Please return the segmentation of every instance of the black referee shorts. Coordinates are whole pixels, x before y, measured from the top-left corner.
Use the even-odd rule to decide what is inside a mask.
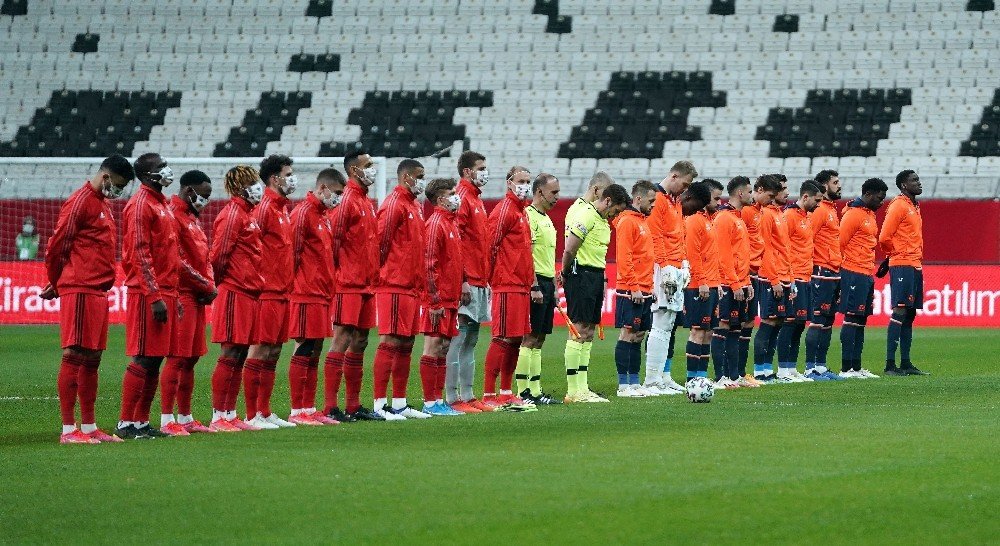
[[[605,287],[605,273],[604,269],[575,265],[575,272],[564,272],[564,289],[567,302],[567,313],[572,323],[597,324],[601,322]]]
[[[538,282],[537,284],[541,290],[543,299],[541,303],[536,303],[532,302],[530,306],[530,317],[531,333],[535,335],[544,335],[551,334],[553,329],[554,310],[556,305],[556,290],[553,278],[536,275]]]

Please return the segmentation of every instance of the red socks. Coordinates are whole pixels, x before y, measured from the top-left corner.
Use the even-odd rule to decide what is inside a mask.
[[[259,372],[259,390],[257,398],[257,411],[261,413],[264,417],[270,416],[272,412],[270,404],[275,381],[277,360],[266,360],[262,361],[262,366]]]
[[[483,391],[484,395],[491,394],[496,394],[496,387],[497,379],[501,371],[505,364],[506,356],[506,343],[499,339],[493,338],[489,346],[485,358],[484,369],[484,382]]]
[[[95,424],[95,407],[98,385],[98,370],[100,363],[100,357],[84,359],[83,360],[79,369],[77,380],[81,414],[81,424]]]
[[[334,408],[339,406],[338,399],[340,387],[344,373],[344,361],[345,357],[344,353],[330,351],[327,355],[324,364],[324,414],[328,414]]]
[[[191,415],[191,410],[192,396],[194,384],[194,368],[200,357],[191,357],[184,360],[178,379],[176,393],[177,409],[178,415]]]
[[[63,355],[57,379],[57,387],[60,404],[60,411],[62,420],[62,424],[68,426],[76,424],[75,415],[75,407],[78,395],[78,379],[84,360],[78,356]]]
[[[135,422],[142,423],[148,422],[152,404],[159,382],[159,364],[155,367],[149,370],[147,367],[143,386],[142,393],[131,420]]]
[[[120,421],[133,421],[136,407],[142,397],[146,376],[146,369],[134,362],[130,362],[127,366],[123,380],[121,402]]]
[[[307,374],[304,386],[302,403],[304,408],[311,408],[315,407],[315,402],[317,389],[319,357],[310,357],[308,360]]]
[[[307,378],[309,361],[310,357],[306,356],[297,356],[292,356],[289,369],[289,380],[291,400],[291,409],[303,409],[303,392]]]
[[[387,343],[380,343],[376,350],[374,361],[373,397],[376,399],[383,399],[387,397],[387,393],[390,376],[394,366],[395,348]]]
[[[435,400],[444,400],[443,391],[446,380],[446,372],[447,368],[446,363],[446,357],[440,357],[436,359],[436,379],[434,387]]]
[[[406,398],[409,377],[411,365],[411,358],[412,344],[407,348],[396,347],[394,356],[392,372],[393,398]]]
[[[233,359],[234,366],[232,375],[229,382],[228,388],[226,392],[225,405],[225,411],[236,411],[236,406],[241,384],[244,367],[244,361]]]
[[[346,385],[345,388],[345,410],[349,413],[356,411],[360,408],[360,393],[363,376],[363,354],[356,353],[348,351],[344,354],[343,367],[343,373]]]
[[[168,357],[166,364],[160,376],[161,404],[161,414],[173,414],[174,405],[179,385],[180,379],[187,361],[187,359],[182,357]]]
[[[238,362],[236,359],[219,356],[212,378],[212,405],[214,410],[219,411],[226,411],[229,398],[230,387],[234,377],[238,377],[237,372]]]
[[[424,355],[420,357],[419,366],[419,370],[423,393],[423,399],[427,402],[433,403],[436,399],[437,373],[438,369],[437,362],[437,358],[432,356]]]
[[[264,361],[259,359],[247,358],[245,362],[243,376],[243,385],[244,389],[247,419],[251,419],[255,417],[258,411],[258,399],[261,380],[261,374],[264,365]]]
[[[500,386],[501,391],[511,391],[512,388],[513,378],[515,372],[520,344],[520,338],[512,342],[504,341],[504,359],[501,365]]]

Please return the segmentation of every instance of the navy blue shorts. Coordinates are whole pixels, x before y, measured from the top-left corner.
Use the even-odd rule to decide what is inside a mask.
[[[759,305],[760,297],[759,295],[761,283],[759,279],[756,275],[751,275],[751,284],[753,288],[754,294],[753,298],[747,302],[747,314],[745,320],[747,322],[753,322],[759,315]]]
[[[652,322],[652,311],[651,307],[653,298],[649,297],[643,298],[642,304],[635,304],[631,299],[630,295],[624,295],[620,292],[616,292],[615,305],[615,328],[629,328],[633,331],[647,331],[651,330]]]
[[[791,307],[788,287],[784,288],[782,297],[776,298],[770,283],[763,279],[759,282],[760,290],[758,293],[759,305],[759,316],[763,319],[769,319],[784,318]]]
[[[892,307],[903,306],[914,309],[922,309],[924,292],[922,269],[911,266],[891,266],[889,270]]]
[[[727,286],[722,286],[719,290],[718,317],[720,322],[726,322],[731,327],[741,324],[748,320],[749,311],[747,301],[737,301],[734,297],[734,292]]]
[[[795,285],[797,292],[795,299],[789,298],[786,309],[786,318],[789,318],[802,321],[806,321],[809,316],[811,308],[811,287],[809,282],[796,280]]]
[[[836,305],[840,294],[840,273],[835,271],[817,266],[814,266],[810,292],[811,316],[818,317],[827,317],[835,315],[837,309]]]
[[[718,324],[718,289],[712,286],[708,299],[704,300],[698,298],[698,288],[692,288],[685,289],[685,294],[684,325],[688,328],[696,327],[708,330],[714,329]]]
[[[842,313],[868,316],[873,314],[874,277],[844,269],[841,273],[841,297],[838,311]]]

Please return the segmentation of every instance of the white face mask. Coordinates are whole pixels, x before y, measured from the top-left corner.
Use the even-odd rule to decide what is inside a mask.
[[[152,174],[160,177],[158,182],[162,187],[166,187],[172,184],[173,180],[173,174],[172,170],[169,166],[165,166],[157,172],[151,173]]]
[[[193,197],[191,198],[190,202],[192,206],[196,211],[200,212],[206,207],[209,202],[209,198],[204,197],[200,195],[195,192],[192,192]]]
[[[323,204],[329,209],[334,208],[340,204],[342,196],[335,193],[331,192],[328,197],[322,198]]]
[[[531,188],[531,184],[527,183],[523,184],[519,184],[515,185],[514,192],[518,198],[523,200],[527,198],[530,194]]]
[[[246,199],[250,204],[255,205],[260,202],[264,194],[265,187],[262,181],[258,181],[254,184],[249,186],[244,190]]]
[[[24,234],[30,235],[34,233],[34,225],[32,224],[24,224],[22,230]]]
[[[424,193],[427,186],[427,182],[423,179],[415,179],[412,186],[410,186],[411,191],[414,195],[418,197]]]
[[[286,184],[283,192],[285,196],[291,195],[297,187],[297,180],[294,175],[290,175],[286,177]]]
[[[461,197],[457,194],[453,194],[447,198],[447,204],[446,209],[450,211],[450,212],[454,212],[458,210],[461,204]]]
[[[377,173],[377,168],[373,165],[363,170],[364,181],[368,186],[374,183],[376,179]]]
[[[106,181],[102,188],[102,193],[106,198],[115,199],[121,196],[125,188],[116,186],[109,181]]]
[[[487,170],[483,170],[476,172],[475,184],[479,187],[485,186],[488,182],[489,174]]]

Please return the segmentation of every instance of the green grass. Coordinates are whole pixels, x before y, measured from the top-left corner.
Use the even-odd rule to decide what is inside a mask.
[[[995,543],[998,532],[998,401],[1000,337],[995,330],[917,329],[915,358],[932,376],[769,387],[718,393],[713,403],[696,405],[675,397],[544,408],[529,414],[494,414],[401,423],[369,423],[90,446],[60,446],[55,380],[59,358],[57,329],[50,327],[2,327],[0,337],[0,542],[22,543],[142,541],[148,543],[180,542],[383,543],[713,543],[717,542],[879,544]],[[115,422],[123,367],[123,329],[114,327],[101,371],[97,421],[107,429]],[[595,343],[591,376],[594,390],[613,392],[613,340]],[[561,394],[562,332],[557,332],[545,348],[543,386]],[[197,367],[196,416],[205,419],[209,411],[209,378],[217,352],[215,346]],[[867,366],[877,372],[884,349],[884,329],[870,329],[866,350]],[[287,410],[286,351],[275,396],[279,413]],[[410,393],[420,393],[415,365]],[[487,338],[480,341],[480,364]]]

